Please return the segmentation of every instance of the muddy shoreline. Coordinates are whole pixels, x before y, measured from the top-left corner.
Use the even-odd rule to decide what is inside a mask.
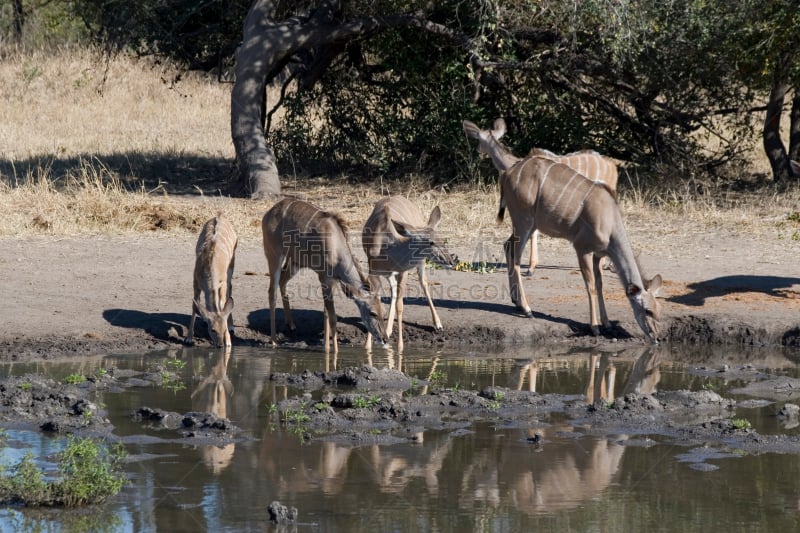
[[[361,366],[326,372],[276,373],[269,377],[270,382],[297,392],[276,404],[275,421],[305,440],[322,439],[352,446],[413,442],[426,430],[439,430],[457,436],[470,431],[475,424],[489,423],[498,428],[519,428],[529,430],[528,442],[533,448],[549,445],[541,433],[554,415],[574,426],[573,438],[590,435],[614,439],[616,435],[625,434],[624,446],[671,445],[710,448],[716,453],[800,453],[800,434],[761,434],[750,428],[737,426],[733,416],[735,408],[783,404],[777,416],[786,427],[797,426],[800,409],[789,391],[800,390],[799,379],[770,375],[749,364],[736,367],[711,368],[700,365],[690,371],[697,375],[712,374],[747,383],[737,393],[751,398],[737,401],[709,390],[654,390],[650,392],[627,390],[614,399],[599,398],[592,402],[585,394],[545,394],[496,386],[475,390],[445,387],[392,369]],[[110,368],[106,373],[90,376],[80,384],[65,384],[37,375],[0,378],[0,426],[59,434],[91,435],[116,440],[113,426],[95,400],[95,392],[120,393],[131,387],[157,387],[169,372],[159,367],[143,373]],[[131,412],[129,416],[143,427],[157,428],[161,437],[145,437],[149,440],[220,446],[250,438],[228,420],[203,412],[175,413],[152,405]],[[703,461],[713,456],[686,458],[696,469],[711,468]],[[653,355],[651,350],[646,350],[635,364]],[[123,441],[134,442],[143,437],[128,436]]]

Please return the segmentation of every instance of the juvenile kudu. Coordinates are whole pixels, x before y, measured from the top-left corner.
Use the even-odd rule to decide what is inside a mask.
[[[429,305],[435,330],[442,330],[442,324],[432,301],[425,271],[425,260],[430,259],[447,266],[452,266],[452,259],[435,230],[441,218],[441,211],[437,205],[426,222],[418,207],[406,198],[399,196],[393,196],[378,200],[362,231],[362,244],[368,260],[370,286],[374,300],[374,307],[382,320],[382,308],[380,300],[381,277],[387,277],[391,288],[391,300],[386,328],[387,338],[392,334],[394,317],[396,312],[398,328],[398,350],[403,351],[403,299],[406,292],[407,276],[409,271],[416,267],[421,287]],[[367,335],[367,348],[371,348],[371,335]]]
[[[584,150],[564,155],[558,155],[542,148],[534,148],[529,152],[528,157],[538,156],[543,157],[568,166],[587,178],[603,184],[615,199],[618,179],[618,170],[614,161],[592,150]],[[534,269],[539,262],[538,247],[538,230],[534,230],[530,242],[530,254],[528,271],[525,275],[532,275]],[[494,132],[496,139],[500,139],[506,131],[503,124],[503,130]],[[501,211],[503,207],[501,198]]]
[[[343,220],[337,215],[323,210],[307,202],[287,197],[274,205],[262,218],[263,243],[270,274],[269,295],[271,336],[272,345],[276,346],[275,289],[279,287],[284,308],[284,318],[286,326],[291,332],[295,330],[286,289],[288,281],[302,268],[310,268],[316,272],[321,284],[324,303],[325,351],[329,351],[331,334],[333,338],[334,351],[338,353],[338,338],[333,293],[334,285],[339,281],[345,295],[354,300],[360,312],[361,320],[368,332],[384,343],[385,333],[382,323],[371,314],[371,298],[365,276],[352,254],[347,238],[347,229]]]
[[[627,235],[617,203],[606,187],[586,178],[566,165],[538,156],[521,159],[515,156],[497,140],[495,132],[505,131],[505,124],[499,118],[493,130],[481,130],[472,122],[464,121],[463,126],[467,135],[479,141],[479,151],[491,157],[500,174],[500,185],[502,200],[509,210],[512,222],[513,234],[505,244],[510,290],[513,303],[528,316],[532,316],[522,285],[520,270],[521,251],[533,231],[537,229],[550,236],[570,240],[577,254],[580,268],[589,298],[591,330],[598,336],[600,324],[610,327],[603,298],[600,259],[605,256],[610,257],[625,290],[636,320],[650,342],[657,343],[659,331],[660,304],[656,297],[661,285],[660,274],[645,284]]]
[[[236,233],[231,223],[221,213],[205,223],[200,233],[196,246],[196,258],[193,279],[193,291],[192,314],[188,334],[184,342],[192,345],[196,317],[200,315],[207,323],[210,337],[215,346],[231,346],[231,336],[234,330],[232,314],[234,303],[231,293],[236,249],[238,241]],[[198,300],[202,292],[203,301]]]

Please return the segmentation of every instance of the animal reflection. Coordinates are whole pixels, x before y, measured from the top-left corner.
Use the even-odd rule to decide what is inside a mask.
[[[593,404],[597,401],[613,401],[615,397],[617,370],[617,366],[609,353],[593,353],[588,356],[588,379],[584,391],[588,404]],[[655,392],[661,376],[659,368],[661,361],[660,352],[652,347],[647,347],[636,359],[629,375],[622,390],[622,394],[634,393],[651,394]],[[542,369],[552,369],[553,361],[544,362],[537,359],[515,364],[509,376],[509,387],[520,391],[524,389],[527,381],[527,391],[532,392],[537,392],[537,380]]]
[[[215,354],[216,360],[208,375],[191,394],[193,409],[197,411],[210,413],[219,418],[227,418],[227,412],[228,398],[233,396],[233,386],[227,375],[227,366],[230,356],[230,349],[225,350],[218,350]],[[214,445],[205,445],[200,447],[204,463],[209,467],[214,474],[219,474],[229,465],[233,457],[235,446],[234,442],[221,447]]]
[[[555,424],[531,429],[520,429],[516,439],[513,433],[503,438],[490,438],[480,429],[457,435],[447,430],[429,430],[407,435],[407,442],[394,445],[368,445],[358,446],[334,441],[318,442],[299,454],[295,444],[284,439],[264,444],[260,458],[262,469],[274,476],[280,497],[321,490],[326,496],[350,496],[355,483],[362,491],[391,498],[401,497],[412,505],[445,495],[464,509],[473,509],[477,505],[499,507],[511,504],[521,512],[532,515],[579,507],[586,501],[601,498],[621,474],[627,435],[598,438],[579,435],[569,438],[574,429],[570,424]],[[630,371],[618,362],[624,359],[614,354],[592,354],[587,358],[590,368],[586,400],[613,398],[617,389],[645,393],[655,391],[659,378],[659,357],[654,349],[650,348],[639,354]],[[512,374],[512,385],[534,391],[545,374],[541,365],[554,365],[553,361],[531,361],[518,366]]]

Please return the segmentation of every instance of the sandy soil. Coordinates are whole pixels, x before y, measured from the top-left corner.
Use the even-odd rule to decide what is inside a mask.
[[[4,359],[49,358],[86,354],[145,351],[181,343],[189,323],[195,235],[151,234],[126,236],[2,238],[0,299],[4,308],[4,319],[0,325],[0,353]],[[692,228],[673,238],[651,242],[632,231],[633,242],[645,243],[642,263],[649,274],[661,273],[665,281],[662,341],[797,346],[800,342],[800,282],[796,260],[796,242],[775,240],[766,243],[702,228]],[[599,338],[592,337],[588,325],[588,301],[574,254],[567,243],[546,239],[540,245],[542,264],[524,286],[536,317],[529,320],[515,311],[508,296],[505,264],[490,273],[432,270],[430,278],[445,332],[434,333],[429,312],[414,275],[409,283],[410,297],[406,302],[406,347],[555,342],[579,345],[645,342],[615,275],[607,272],[605,287],[607,306],[614,327]],[[240,238],[234,282],[236,343],[268,346],[267,265],[258,239]],[[289,285],[299,331],[286,343],[293,346],[321,344],[322,310],[318,281],[311,271],[299,274]],[[363,343],[355,305],[337,292],[340,342]],[[451,244],[451,251],[467,261],[502,257],[500,242]],[[208,342],[203,326],[198,328],[199,342]],[[359,244],[354,246],[357,255],[363,260]]]

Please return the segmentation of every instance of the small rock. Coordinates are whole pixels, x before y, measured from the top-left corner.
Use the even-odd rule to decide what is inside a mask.
[[[778,413],[778,416],[788,418],[796,418],[800,413],[800,406],[790,403],[786,403],[780,410]]]
[[[271,522],[278,524],[288,524],[293,523],[296,521],[298,514],[297,508],[293,507],[289,508],[277,501],[273,501],[268,507]]]

